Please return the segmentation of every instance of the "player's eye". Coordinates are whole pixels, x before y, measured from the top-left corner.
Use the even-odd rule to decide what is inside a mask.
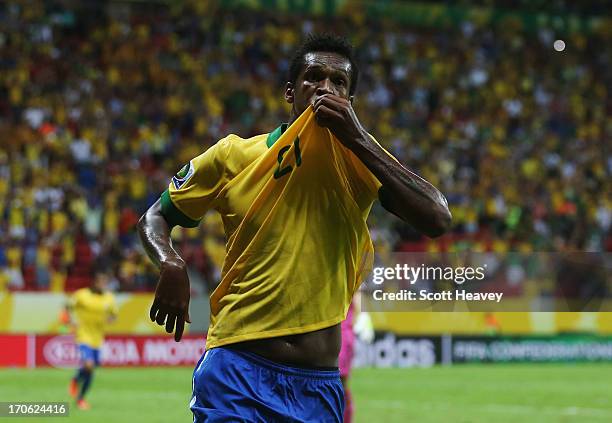
[[[310,72],[310,77],[312,81],[321,81],[329,77],[328,76],[324,71],[317,69],[315,69]]]
[[[344,87],[345,85],[346,87],[346,82],[344,78],[337,78],[334,82],[336,85]]]

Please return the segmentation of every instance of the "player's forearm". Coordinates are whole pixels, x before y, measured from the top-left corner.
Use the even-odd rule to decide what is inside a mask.
[[[381,182],[382,186],[379,192],[379,197],[383,207],[411,225],[416,229],[430,237],[436,237],[441,235],[449,229],[451,222],[451,214],[448,208],[448,204],[443,194],[431,184],[406,168],[389,156],[379,145],[372,141],[366,132],[358,142],[354,143],[352,150],[376,177]]]
[[[173,248],[170,234],[172,229],[161,213],[161,203],[159,200],[147,210],[147,211],[140,219],[137,226],[139,235],[144,248],[151,260],[159,267],[164,263],[184,266],[185,264],[183,260],[177,252]]]

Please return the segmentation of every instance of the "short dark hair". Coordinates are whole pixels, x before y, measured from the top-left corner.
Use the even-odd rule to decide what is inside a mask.
[[[353,95],[356,90],[359,74],[359,70],[353,55],[353,47],[347,39],[330,33],[324,33],[320,34],[309,34],[305,41],[299,47],[292,57],[289,68],[289,81],[294,85],[304,64],[304,58],[306,54],[313,52],[327,52],[336,53],[348,59],[351,66],[349,95]]]

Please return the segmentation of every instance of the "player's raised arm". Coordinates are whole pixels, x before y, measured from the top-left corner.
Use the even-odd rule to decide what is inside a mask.
[[[168,333],[175,332],[175,340],[180,342],[184,329],[185,321],[190,322],[189,314],[190,286],[185,262],[173,248],[170,236],[172,228],[162,213],[161,198],[148,209],[138,222],[138,230],[141,241],[147,253],[152,260],[160,268],[160,277],[156,288],[155,297],[150,310],[150,319],[160,325],[164,325]]]
[[[374,141],[360,123],[354,111],[350,100],[330,93],[323,93],[316,100],[313,105],[317,122],[322,126],[329,128],[344,145],[352,151],[379,181],[382,185],[379,191],[379,198],[384,208],[410,224],[419,231],[430,237],[436,237],[441,235],[449,229],[451,221],[451,214],[446,200],[442,193],[431,184],[402,165],[385,151],[378,143]]]
[[[437,237],[445,233],[450,227],[452,218],[447,201],[443,194],[430,183],[387,155],[385,151],[369,138],[355,149],[361,152],[357,155],[378,179],[382,185],[379,191],[379,198],[383,207],[429,237]]]

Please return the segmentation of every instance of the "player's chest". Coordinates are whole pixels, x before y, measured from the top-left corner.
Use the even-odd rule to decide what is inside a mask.
[[[343,192],[350,196],[352,191],[349,187],[347,164],[345,158],[331,150],[323,151],[311,142],[296,137],[292,139],[281,139],[270,149],[263,143],[256,148],[247,149],[239,154],[233,156],[226,170],[227,182],[219,197],[217,210],[223,215],[226,221],[234,221],[237,225],[248,217],[248,224],[257,225],[267,214],[271,207],[295,208],[306,202],[316,203],[318,208],[323,209],[339,205],[333,200]]]
[[[83,310],[85,310],[90,313],[102,313],[108,310],[109,304],[108,306],[108,301],[104,298],[97,297],[91,296],[86,296],[80,300],[80,305]]]

